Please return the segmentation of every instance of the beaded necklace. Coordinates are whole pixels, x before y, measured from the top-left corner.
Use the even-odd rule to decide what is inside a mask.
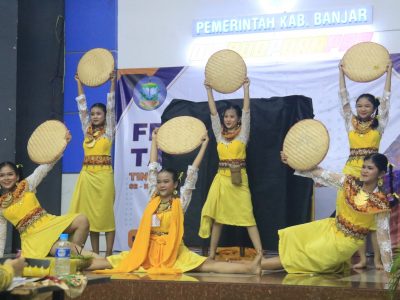
[[[96,143],[96,142],[105,132],[105,128],[103,127],[93,128],[92,124],[91,126],[90,124],[86,133],[86,138],[85,143],[88,148],[93,148]]]
[[[19,200],[23,194],[27,189],[27,182],[24,180],[17,184],[17,185],[13,191],[8,192],[4,194],[0,197],[0,204],[1,208],[6,208],[10,206],[13,203]]]
[[[241,128],[240,124],[237,128],[231,131],[229,131],[224,128],[221,133],[224,138],[229,141],[232,141],[235,137],[239,135]]]
[[[365,134],[369,132],[372,128],[371,126],[374,119],[371,119],[367,121],[363,121],[359,119],[355,116],[353,116],[352,119],[352,124],[355,131],[356,132],[359,134]]]

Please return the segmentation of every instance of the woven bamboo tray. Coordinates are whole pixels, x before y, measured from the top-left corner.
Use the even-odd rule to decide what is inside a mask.
[[[224,49],[217,52],[212,55],[209,59],[206,65],[205,70],[205,75],[206,81],[210,84],[212,88],[221,93],[231,93],[237,90],[242,86],[245,79],[247,75],[247,68],[245,63],[243,59],[237,52],[228,49]]]
[[[114,70],[114,60],[113,56],[109,50],[101,48],[95,48],[90,50],[83,55],[78,64],[77,70],[78,76],[80,80],[83,84],[87,86],[94,87],[99,86],[105,83],[110,77],[111,72]]]
[[[356,82],[368,82],[376,79],[382,76],[386,71],[387,65],[390,60],[390,56],[388,50],[381,45],[373,42],[363,42],[355,45],[348,49],[342,60],[343,70],[347,77]]]
[[[303,171],[312,169],[320,163],[324,158],[329,148],[329,135],[325,126],[319,121],[312,119],[307,119],[298,122],[290,128],[285,138],[283,146],[283,152],[288,156],[288,165],[296,170]]]
[[[27,149],[30,159],[34,162],[38,164],[42,164],[51,163],[57,160],[61,156],[65,149],[67,145],[66,137],[68,130],[62,122],[55,120],[50,120],[43,123],[35,129],[28,141]]]
[[[196,118],[187,116],[183,116],[179,117],[176,117],[164,123],[159,129],[157,135],[157,144],[160,149],[164,152],[171,154],[183,154],[188,153],[192,151],[198,147],[202,143],[202,139],[207,133],[206,127],[203,122]]]

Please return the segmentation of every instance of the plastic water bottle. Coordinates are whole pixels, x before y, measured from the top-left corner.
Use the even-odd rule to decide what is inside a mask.
[[[55,275],[58,276],[69,275],[70,273],[70,257],[71,251],[70,244],[68,240],[68,234],[61,234],[60,236],[60,240],[56,243],[55,260]]]

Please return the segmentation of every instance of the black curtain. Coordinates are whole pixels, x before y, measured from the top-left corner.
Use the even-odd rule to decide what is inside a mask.
[[[294,96],[251,99],[251,123],[250,138],[247,149],[247,169],[255,216],[260,233],[264,249],[276,250],[278,241],[277,230],[285,227],[310,221],[313,183],[310,179],[294,176],[292,170],[280,162],[280,153],[285,135],[291,126],[299,120],[313,117],[312,100],[306,96]],[[174,99],[164,111],[162,118],[163,123],[174,117],[186,115],[195,117],[203,121],[208,130],[210,141],[207,151],[200,168],[198,181],[193,196],[192,201],[185,215],[185,243],[189,246],[206,246],[209,242],[198,237],[201,210],[207,196],[208,190],[216,173],[218,165],[218,158],[215,139],[212,131],[209,110],[207,102],[193,102],[185,100]],[[221,237],[220,246],[251,246],[246,229],[241,227],[225,226]],[[163,167],[169,167],[185,172],[187,167],[193,161],[198,149],[191,153],[179,156],[174,156],[163,153],[162,157]],[[242,105],[242,99],[221,100],[216,102],[220,115],[228,103]]]
[[[63,87],[64,65],[64,0],[44,0],[40,1],[18,0],[18,7],[17,79],[17,92],[16,99],[17,103],[15,155],[15,161],[24,165],[24,175],[28,176],[33,172],[37,165],[30,160],[26,150],[28,139],[36,127],[46,120],[53,119],[63,120]],[[44,180],[39,187],[37,193],[40,203],[49,213],[59,215],[61,210],[61,163],[58,163]],[[13,252],[20,248],[19,234],[14,230],[13,241]]]

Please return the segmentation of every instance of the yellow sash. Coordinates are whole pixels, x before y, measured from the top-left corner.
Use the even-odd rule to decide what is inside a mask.
[[[159,255],[160,252],[152,253],[152,249],[158,247],[150,247],[152,219],[153,214],[155,213],[160,203],[160,197],[158,196],[151,199],[144,212],[134,241],[131,249],[127,256],[121,261],[119,265],[112,269],[94,271],[96,273],[103,274],[132,272],[142,267],[146,268],[148,273],[157,274],[167,274],[180,273],[180,270],[173,269],[182,239],[184,230],[183,225],[183,213],[179,198],[173,199],[171,207],[172,216],[168,234],[163,236],[162,255]]]

